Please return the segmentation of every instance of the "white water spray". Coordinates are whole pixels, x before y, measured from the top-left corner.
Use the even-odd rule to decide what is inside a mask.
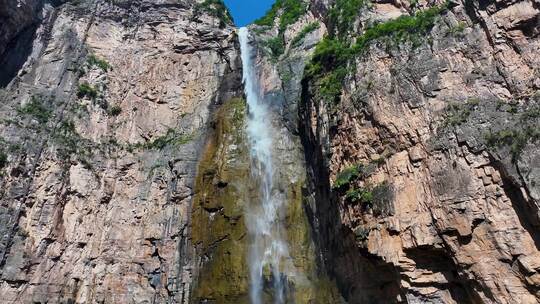
[[[246,222],[251,241],[248,261],[250,273],[250,296],[252,304],[262,304],[262,294],[265,275],[271,270],[271,281],[269,282],[274,294],[274,302],[279,304],[285,302],[286,279],[284,273],[286,273],[286,262],[289,257],[288,248],[285,236],[285,229],[281,226],[284,218],[285,198],[275,188],[274,166],[272,154],[273,138],[277,133],[272,123],[272,114],[268,106],[262,99],[258,80],[252,60],[253,50],[249,42],[249,32],[247,28],[240,28],[239,36],[243,66],[243,77],[249,113],[247,125],[247,133],[250,145],[251,169],[252,178],[260,185],[259,201],[251,202],[246,212]]]

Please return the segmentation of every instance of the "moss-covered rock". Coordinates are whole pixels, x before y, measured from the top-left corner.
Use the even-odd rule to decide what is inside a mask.
[[[243,216],[243,208],[250,191],[247,187],[249,176],[249,158],[244,127],[246,110],[245,101],[241,99],[233,99],[222,106],[216,114],[214,131],[208,142],[198,168],[198,175],[196,181],[196,192],[193,204],[192,223],[192,240],[200,260],[200,269],[196,286],[193,292],[193,302],[198,303],[204,300],[213,301],[217,303],[247,303],[248,286],[249,280],[246,258],[247,244],[246,229]]]
[[[250,237],[245,223],[244,211],[251,203],[260,201],[259,185],[251,175],[249,150],[245,126],[246,109],[245,100],[233,99],[222,106],[216,114],[214,131],[208,142],[199,165],[192,216],[192,240],[200,261],[197,282],[192,293],[192,303],[200,303],[206,301],[212,303],[249,303],[249,268],[247,258],[249,253]],[[303,178],[298,179],[299,172],[295,172],[298,168],[281,168],[276,182],[284,191],[287,209],[284,225],[289,245],[290,260],[283,263],[285,269],[280,270],[287,275],[287,303],[340,303],[337,288],[317,267],[316,251],[307,217],[304,211],[302,194]],[[271,271],[267,269],[264,280],[263,301],[267,303],[273,302],[273,291],[271,287]]]

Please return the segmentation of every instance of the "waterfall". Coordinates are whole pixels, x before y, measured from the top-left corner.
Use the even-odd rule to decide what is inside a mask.
[[[287,242],[285,236],[285,230],[282,226],[284,218],[285,200],[282,194],[275,189],[275,169],[272,152],[274,137],[277,133],[272,122],[272,115],[269,105],[265,103],[262,97],[257,75],[252,60],[253,50],[249,42],[249,32],[247,28],[240,28],[239,36],[243,66],[243,79],[249,112],[247,124],[247,134],[249,139],[250,151],[252,180],[257,183],[259,193],[257,201],[251,202],[245,213],[250,242],[248,257],[250,276],[250,296],[252,304],[262,304],[262,295],[263,285],[268,286],[265,282],[265,278],[270,278],[269,284],[271,286],[275,303],[285,303],[285,297],[286,279],[284,274],[287,268],[285,264],[289,256]]]

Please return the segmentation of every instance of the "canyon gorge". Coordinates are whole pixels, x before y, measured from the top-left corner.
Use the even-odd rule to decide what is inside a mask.
[[[540,0],[277,0],[267,14],[246,27],[237,28],[222,0],[0,0],[0,303],[216,303],[322,303],[540,303],[540,9]]]

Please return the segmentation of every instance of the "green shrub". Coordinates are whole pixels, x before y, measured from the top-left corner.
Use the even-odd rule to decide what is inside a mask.
[[[307,74],[314,76],[321,73],[325,73],[344,66],[348,62],[351,57],[350,49],[347,44],[337,39],[333,39],[326,35],[317,45],[313,54],[311,63],[307,66]]]
[[[356,18],[360,11],[360,9],[369,3],[365,0],[337,0],[334,6],[330,9],[329,14],[330,22],[332,26],[333,32],[337,31],[339,37],[345,37],[351,30]]]
[[[303,0],[277,0],[272,6],[270,10],[262,17],[253,22],[257,25],[264,26],[272,26],[277,15],[282,9],[282,15],[280,16],[279,25],[280,32],[284,31],[288,25],[294,24],[301,16],[305,14],[307,7]]]
[[[373,200],[373,194],[369,189],[365,189],[361,188],[360,189],[352,188],[346,192],[346,199],[347,199],[352,202],[358,202],[367,204],[371,204]]]
[[[337,174],[334,184],[333,189],[344,189],[349,187],[350,183],[354,181],[359,178],[365,178],[372,174],[376,170],[376,166],[372,164],[365,165],[361,163],[354,165],[346,168]]]
[[[404,41],[413,37],[422,37],[429,32],[435,23],[437,17],[448,8],[446,4],[439,6],[435,6],[425,10],[417,12],[414,16],[401,16],[393,20],[377,24],[367,29],[362,36],[358,37],[352,51],[356,53],[366,48],[371,42],[384,37],[391,37],[397,43]]]
[[[519,110],[518,111],[518,106],[515,104],[511,104],[507,111],[507,112],[513,114],[517,114]]]
[[[54,141],[57,146],[57,151],[60,155],[60,157],[69,157],[74,154],[82,154],[83,145],[81,144],[82,138],[76,130],[74,122],[70,120],[66,120],[61,122],[55,132],[53,136]]]
[[[307,7],[303,0],[277,0],[272,6],[265,16],[255,21],[255,24],[262,26],[272,26],[279,12],[281,12],[279,23],[279,30],[277,36],[265,42],[266,46],[270,48],[275,59],[285,52],[284,32],[288,26],[298,21],[301,16],[305,14]]]
[[[347,75],[349,71],[344,67],[339,67],[321,78],[318,83],[320,95],[327,101],[331,103],[337,103],[342,92],[343,82]]]
[[[52,137],[58,157],[66,160],[75,159],[79,161],[86,169],[91,169],[92,167],[89,159],[93,156],[96,149],[99,149],[99,146],[95,145],[92,141],[81,136],[76,130],[75,123],[71,120],[63,120],[59,124]]]
[[[117,116],[122,112],[122,108],[120,106],[116,105],[114,106],[110,108],[109,107],[108,114],[111,116]]]
[[[287,70],[280,73],[281,82],[282,81],[284,83],[288,82],[292,80],[294,76],[294,73],[289,70]]]
[[[446,126],[457,126],[462,124],[466,122],[472,112],[475,110],[479,103],[478,99],[472,98],[474,99],[469,99],[466,103],[462,104],[451,104],[447,106],[446,111],[446,116],[444,124]]]
[[[370,232],[370,230],[369,228],[365,228],[360,226],[354,230],[354,234],[356,239],[356,241],[362,242],[367,240],[369,236]]]
[[[277,36],[279,37],[272,38],[264,42],[264,45],[268,47],[271,50],[273,58],[276,59],[285,52],[285,47],[284,42],[282,36]]]
[[[522,129],[516,130],[507,129],[492,133],[488,133],[485,137],[486,142],[488,146],[493,147],[498,147],[509,146],[513,162],[517,162],[519,159],[525,146],[530,142],[535,142],[540,140],[540,128],[533,126],[527,126]]]
[[[15,153],[22,150],[22,148],[21,144],[17,143],[10,143],[9,146],[8,151],[12,153]]]
[[[0,152],[0,169],[3,169],[8,163],[8,156],[5,152],[1,151]]]
[[[297,36],[295,36],[291,42],[291,47],[296,47],[300,46],[304,39],[306,35],[316,30],[321,26],[318,22],[313,22],[308,24],[299,32]]]
[[[447,111],[449,112],[445,122],[446,125],[455,126],[461,125],[463,123],[467,121],[467,119],[470,115],[471,111],[467,108],[460,107],[459,105],[452,104],[448,106]]]
[[[153,149],[160,150],[164,149],[167,146],[171,145],[176,146],[185,144],[189,142],[193,139],[193,135],[187,135],[179,132],[171,128],[170,128],[165,135],[157,137],[157,138],[149,142],[142,144],[135,144],[135,148]]]
[[[111,67],[109,63],[103,59],[100,59],[94,55],[90,55],[87,60],[88,64],[91,66],[96,66],[106,72],[111,69]]]
[[[303,0],[282,0],[283,4],[283,11],[280,17],[279,28],[282,33],[289,25],[293,24],[298,21],[301,16],[305,14],[307,7]]]
[[[360,174],[357,165],[346,168],[342,171],[336,176],[336,180],[334,182],[333,188],[338,189],[349,185],[349,183],[359,177]]]
[[[17,113],[24,115],[28,115],[32,117],[38,121],[38,122],[43,124],[48,122],[52,115],[52,111],[45,107],[42,97],[36,96],[32,96],[30,102],[23,106],[17,109]]]
[[[220,27],[224,27],[228,24],[233,24],[233,19],[229,11],[226,6],[222,0],[205,0],[203,3],[199,4],[195,7],[195,14],[197,15],[203,11],[214,17],[218,18],[220,21]]]
[[[78,89],[77,95],[80,99],[81,98],[87,97],[91,99],[95,99],[97,96],[97,90],[89,84],[86,82],[79,84]]]
[[[467,26],[468,25],[464,22],[458,22],[458,24],[449,28],[449,34],[453,35],[454,36],[458,36],[462,34]]]
[[[347,67],[347,63],[351,57],[350,49],[344,43],[339,40],[331,38],[327,36],[317,44],[311,61],[306,68],[306,77],[313,79],[319,89],[318,91],[327,102],[333,103],[338,101],[343,87],[343,82],[348,73]]]
[[[315,50],[311,61],[306,68],[306,77],[311,78],[315,81],[316,85],[319,89],[318,91],[327,102],[334,102],[340,98],[343,82],[348,72],[346,66],[351,57],[350,49],[341,41],[337,39],[333,39],[327,36],[318,43]]]
[[[327,36],[317,44],[311,62],[307,65],[305,75],[310,78],[314,79],[319,90],[329,101],[333,101],[338,98],[341,93],[342,83],[347,73],[346,65],[350,57],[349,49],[340,40],[332,39]]]
[[[391,38],[397,43],[408,39],[417,41],[427,34],[434,24],[437,17],[446,9],[446,5],[438,6],[419,12],[412,16],[402,16],[396,19],[375,25],[365,30],[364,34],[358,37],[352,45],[343,34],[353,22],[359,8],[363,5],[362,1],[343,0],[337,2],[332,12],[335,25],[340,35],[330,35],[321,40],[315,50],[311,61],[306,68],[306,77],[314,81],[322,98],[330,103],[338,101],[341,95],[343,82],[348,73],[347,65],[354,58],[366,49],[369,44],[378,39],[385,38]],[[341,26],[340,20],[346,20]],[[349,5],[352,9],[346,9]]]
[[[527,109],[521,114],[521,118],[524,120],[536,119],[540,118],[540,105],[535,105]]]
[[[347,191],[345,196],[348,201],[356,203],[360,203],[364,204],[368,208],[372,208],[374,215],[387,215],[393,213],[393,208],[392,204],[393,196],[393,192],[391,187],[389,183],[385,182],[371,188],[352,188]]]

